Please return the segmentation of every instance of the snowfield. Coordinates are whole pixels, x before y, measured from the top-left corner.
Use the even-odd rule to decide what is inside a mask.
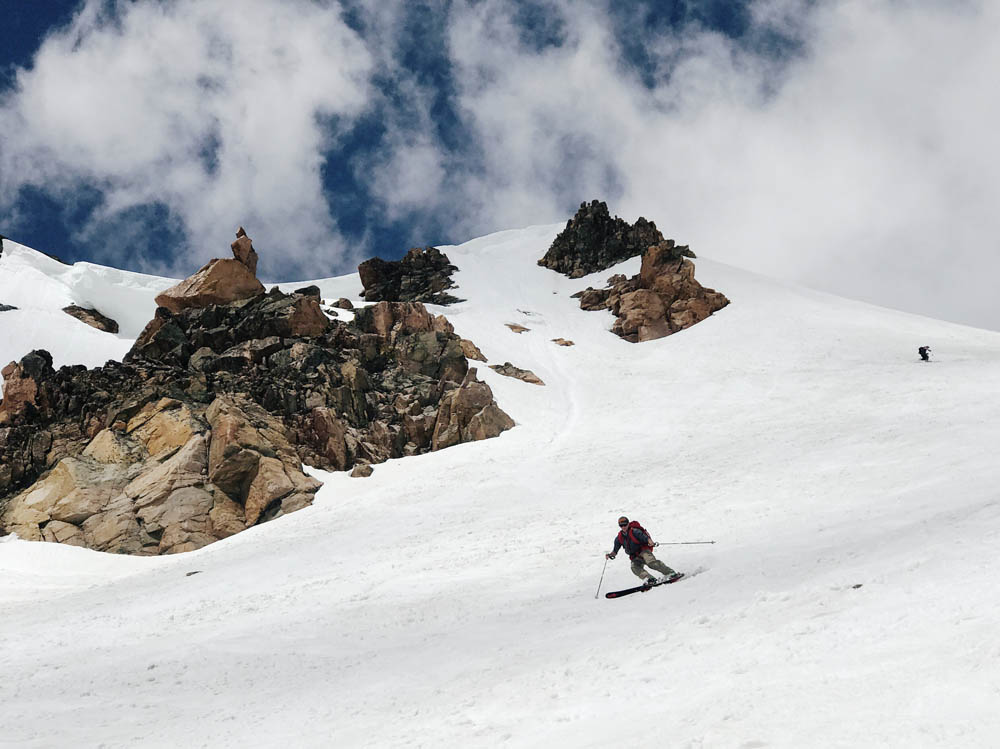
[[[563,225],[503,232],[443,250],[460,269],[456,294],[468,301],[440,311],[495,364],[509,361],[542,377],[544,388],[506,378],[473,361],[517,426],[499,438],[378,465],[369,480],[313,472],[325,481],[314,506],[189,554],[149,559],[113,556],[59,545],[0,539],[0,746],[415,747],[683,747],[691,749],[786,747],[994,747],[1000,744],[1000,460],[1000,336],[813,292],[698,258],[697,279],[729,296],[733,304],[686,332],[634,346],[610,334],[611,314],[581,311],[571,294],[617,273],[637,273],[639,259],[576,281],[535,265]],[[6,241],[0,264],[0,301],[22,309],[0,314],[1,363],[43,346],[61,363],[97,364],[124,353],[153,310],[152,296],[173,282],[89,266],[77,271]],[[620,600],[605,600],[604,591],[635,585],[624,553],[608,564],[599,598],[597,585],[622,513],[640,521],[659,542],[715,540],[715,545],[659,546],[658,557],[692,578]],[[96,332],[59,311],[85,291],[101,311],[123,323],[122,337]],[[326,297],[358,297],[357,275],[318,282]],[[919,362],[916,348],[931,345],[933,362]],[[516,335],[503,324],[520,323],[531,330]]]

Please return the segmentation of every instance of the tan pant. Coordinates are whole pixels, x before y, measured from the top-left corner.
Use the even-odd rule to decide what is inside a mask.
[[[675,571],[656,558],[650,550],[644,550],[631,560],[631,571],[642,580],[644,580],[654,577],[642,568],[646,566],[667,576],[675,574]]]

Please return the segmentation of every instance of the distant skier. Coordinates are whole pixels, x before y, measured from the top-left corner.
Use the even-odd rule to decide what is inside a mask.
[[[929,361],[929,356],[931,349],[927,346],[922,346],[918,348],[918,352],[920,356],[923,361]]]
[[[648,584],[653,585],[673,580],[681,575],[657,559],[652,553],[652,549],[657,545],[637,521],[631,521],[623,515],[618,521],[620,529],[614,543],[613,551],[605,555],[607,559],[614,559],[619,549],[624,548],[631,560],[631,569],[634,574]],[[645,570],[644,565],[667,576],[662,579],[658,579]]]

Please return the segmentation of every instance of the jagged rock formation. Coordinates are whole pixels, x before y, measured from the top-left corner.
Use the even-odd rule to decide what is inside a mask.
[[[360,264],[358,270],[364,288],[362,293],[365,301],[406,301],[445,305],[464,301],[443,291],[455,286],[450,275],[458,268],[451,264],[447,256],[434,247],[411,249],[400,261],[386,261],[379,258],[372,258]]]
[[[530,370],[520,368],[514,365],[510,362],[506,362],[501,365],[490,365],[490,368],[502,375],[515,378],[531,384],[540,385],[544,386],[545,383]]]
[[[598,290],[589,288],[572,296],[580,299],[581,308],[587,310],[610,309],[617,318],[611,331],[631,342],[639,342],[661,338],[693,325],[729,304],[729,300],[723,294],[704,287],[694,279],[694,265],[688,258],[696,257],[687,246],[676,246],[672,240],[666,240],[648,248],[643,257],[640,273],[630,279],[620,274],[608,278],[608,288]]]
[[[190,308],[202,308],[213,305],[224,305],[234,301],[249,299],[263,294],[265,290],[255,274],[258,257],[252,246],[252,242],[240,226],[236,240],[231,246],[234,255],[233,259],[213,259],[196,273],[156,297],[156,304],[174,313]]]
[[[119,324],[114,320],[102,314],[96,310],[84,308],[75,305],[71,305],[62,309],[64,312],[92,327],[101,331],[116,334],[119,332]]]
[[[605,269],[630,258],[640,255],[650,246],[664,240],[654,223],[640,217],[633,226],[616,216],[612,220],[606,203],[595,200],[588,204],[583,203],[574,217],[569,220],[564,230],[559,234],[538,264],[574,278],[578,278]]]
[[[308,505],[319,485],[302,471],[302,462],[325,469],[343,470],[495,436],[514,425],[464,358],[460,339],[444,317],[431,315],[421,304],[384,302],[360,309],[350,323],[328,320],[311,290],[291,295],[273,291],[220,304],[207,303],[159,309],[123,361],[88,370],[81,366],[53,369],[51,355],[39,350],[4,368],[4,396],[0,404],[0,533],[15,532],[25,538],[73,543],[107,551],[141,554],[171,553],[198,548],[243,529]]]

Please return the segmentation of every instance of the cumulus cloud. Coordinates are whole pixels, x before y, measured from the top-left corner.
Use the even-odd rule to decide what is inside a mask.
[[[260,247],[265,270],[287,276],[346,269],[379,222],[411,226],[421,243],[460,240],[498,229],[565,220],[582,201],[601,196],[621,216],[654,218],[666,234],[710,257],[839,293],[944,318],[1000,328],[992,278],[1000,268],[995,250],[1000,154],[994,146],[1000,99],[991,77],[1000,64],[1000,6],[980,0],[754,0],[743,4],[741,33],[726,35],[707,27],[696,13],[671,27],[647,23],[655,3],[635,3],[635,13],[610,0],[432,0],[409,4],[364,0],[246,0],[235,7],[224,0],[143,0],[117,4],[88,0],[71,25],[48,39],[0,106],[0,203],[28,184],[62,191],[68,204],[80,199],[82,185],[102,196],[80,234],[96,243],[114,233],[141,254],[141,240],[127,224],[141,225],[143,206],[156,206],[161,222],[190,239],[186,255],[171,260],[177,272],[224,250],[236,225],[243,223]],[[353,203],[331,195],[321,172],[329,158],[340,158],[361,198]],[[348,251],[338,211],[347,203],[367,221]]]
[[[461,111],[484,154],[473,170],[453,180],[454,194],[436,196],[441,201],[463,200],[471,209],[460,218],[470,235],[501,227],[562,219],[575,201],[605,195],[621,215],[652,217],[669,234],[707,256],[869,301],[1000,329],[1000,312],[991,286],[998,265],[995,249],[999,154],[993,144],[1000,104],[991,76],[1000,64],[1000,11],[995,4],[967,2],[946,5],[928,0],[848,0],[819,4],[793,0],[769,0],[749,5],[751,29],[741,41],[693,25],[652,36],[637,28],[650,61],[652,86],[624,62],[620,41],[609,31],[611,6],[601,2],[548,2],[565,29],[561,46],[526,48],[513,24],[517,3],[504,0],[454,4],[449,37]],[[776,34],[787,43],[781,55],[765,44]],[[398,151],[401,170],[412,162],[407,148]]]
[[[237,7],[223,0],[120,3],[109,14],[106,2],[89,0],[68,27],[49,37],[39,49],[31,69],[19,71],[15,90],[0,103],[0,192],[9,204],[25,185],[41,186],[70,200],[82,184],[97,185],[104,197],[83,232],[116,226],[131,208],[160,204],[182,223],[191,242],[183,256],[172,258],[178,272],[225,250],[240,223],[267,252],[261,261],[294,273],[320,254],[334,261],[345,252],[335,221],[328,211],[321,182],[323,153],[337,137],[336,117],[349,121],[368,107],[371,58],[362,40],[345,24],[335,6],[299,0],[245,0]],[[130,247],[108,236],[105,244],[127,254]]]

